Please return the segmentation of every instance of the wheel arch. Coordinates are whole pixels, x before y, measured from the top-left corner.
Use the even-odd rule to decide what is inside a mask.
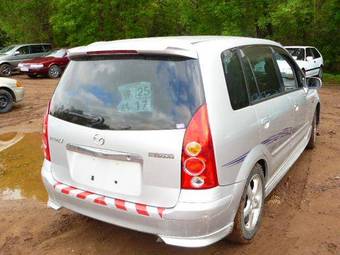
[[[321,106],[319,101],[316,106],[316,122],[318,126],[320,122],[320,116]]]
[[[249,152],[246,157],[244,161],[243,161],[236,179],[236,181],[243,181],[247,179],[250,173],[256,164],[260,164],[263,170],[265,180],[266,182],[269,176],[270,162],[270,154],[266,148],[265,149],[264,145],[260,144]]]
[[[50,67],[52,67],[54,65],[59,66],[57,67],[61,68],[60,65],[54,62],[52,62],[48,64],[47,68],[50,69]]]
[[[14,66],[9,62],[4,61],[6,62],[2,62],[1,61],[0,66],[6,64],[12,66]]]

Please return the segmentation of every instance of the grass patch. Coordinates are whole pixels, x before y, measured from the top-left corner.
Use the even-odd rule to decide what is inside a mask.
[[[340,87],[340,74],[336,74],[324,73],[323,77],[323,81],[327,86],[327,84],[334,85],[339,85]]]

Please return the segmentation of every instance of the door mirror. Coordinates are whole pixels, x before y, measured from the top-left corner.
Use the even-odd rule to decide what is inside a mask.
[[[313,89],[320,89],[322,86],[322,82],[320,78],[314,77],[308,77],[310,78],[306,78],[306,80],[308,88]]]
[[[313,59],[313,57],[311,56],[307,56],[306,60],[308,61],[312,61]]]
[[[14,54],[15,56],[20,55],[20,51],[15,51]]]

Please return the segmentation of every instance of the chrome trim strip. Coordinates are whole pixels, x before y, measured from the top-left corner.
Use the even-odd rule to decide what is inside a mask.
[[[70,151],[79,153],[95,157],[112,160],[116,160],[123,161],[141,163],[139,164],[143,165],[143,159],[140,155],[122,152],[110,153],[106,153],[102,151],[98,151],[94,149],[93,150],[88,148],[89,147],[77,146],[79,145],[66,144],[66,149]]]

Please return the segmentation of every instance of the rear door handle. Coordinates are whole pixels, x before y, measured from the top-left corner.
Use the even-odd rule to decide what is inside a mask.
[[[269,117],[265,117],[261,119],[261,123],[265,129],[268,129],[270,125],[270,118]]]
[[[299,105],[298,104],[294,104],[294,109],[295,111],[299,111]]]

